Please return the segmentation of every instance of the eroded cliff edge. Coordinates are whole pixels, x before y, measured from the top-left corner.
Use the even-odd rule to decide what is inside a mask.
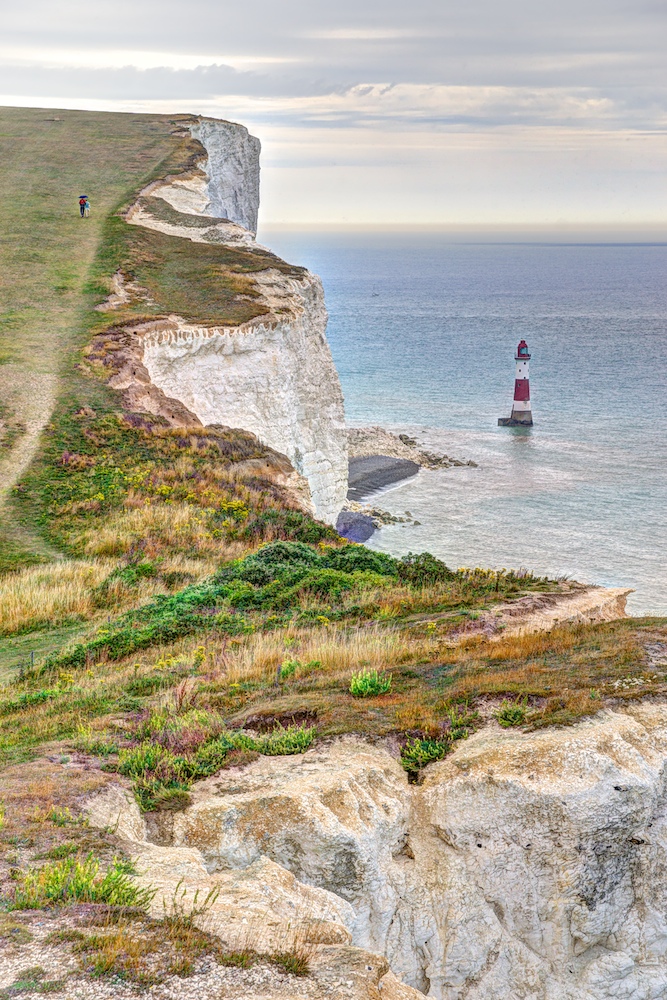
[[[156,390],[181,404],[204,425],[222,425],[252,431],[262,443],[287,456],[296,471],[308,481],[315,516],[334,524],[347,493],[347,448],[342,391],[325,336],[327,316],[320,279],[302,268],[291,267],[254,242],[259,201],[259,142],[240,125],[199,118],[187,126],[202,150],[189,170],[151,182],[125,215],[126,222],[192,245],[206,244],[219,250],[220,261],[201,261],[208,281],[219,272],[219,282],[232,292],[228,312],[207,309],[201,293],[197,307],[185,316],[175,311],[123,326],[133,342],[134,355]],[[151,289],[121,270],[115,277],[115,289],[106,306],[110,312],[129,304],[153,306]],[[134,374],[125,365],[124,374],[110,384],[131,392]],[[140,402],[135,391],[135,405],[158,411],[154,393],[144,392]]]
[[[280,935],[281,924],[316,921],[330,945],[351,940],[356,947],[385,956],[393,973],[410,987],[438,1000],[556,1000],[608,1000],[621,996],[641,1000],[663,998],[667,973],[667,709],[646,704],[604,713],[571,729],[517,734],[488,727],[465,742],[445,761],[430,768],[423,786],[409,785],[404,771],[389,750],[347,737],[296,758],[262,758],[240,772],[223,772],[197,786],[191,807],[165,819],[160,827],[147,828],[130,797],[110,788],[90,804],[90,820],[101,825],[118,822],[148,880],[160,886],[156,909],[181,876],[191,889],[217,886],[220,892],[208,924],[231,946],[237,944],[250,917],[261,915],[270,935]]]

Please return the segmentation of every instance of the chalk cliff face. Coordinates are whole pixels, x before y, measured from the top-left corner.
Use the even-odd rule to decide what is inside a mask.
[[[252,233],[256,234],[259,205],[260,142],[242,126],[227,122],[202,119],[198,124],[189,127],[193,137],[199,140],[207,151],[208,159],[202,166],[207,175],[206,191],[209,202],[204,214],[227,219],[240,225]]]
[[[152,831],[153,847],[137,845],[146,879],[172,866],[175,880],[196,860],[199,884],[220,886],[218,933],[230,939],[245,897],[251,911],[266,879],[265,904],[277,924],[289,918],[284,906],[269,900],[290,873],[291,927],[321,918],[320,931],[328,941],[344,941],[347,932],[356,948],[384,956],[393,974],[412,990],[440,1000],[657,1000],[667,995],[667,710],[664,706],[640,705],[620,713],[609,712],[572,728],[530,734],[503,731],[493,724],[466,741],[446,760],[429,768],[424,785],[410,786],[398,762],[388,751],[348,737],[298,757],[261,758],[240,772],[222,772],[195,787],[193,805]],[[112,825],[120,815],[130,840],[144,839],[135,806],[99,804],[92,821]]]
[[[220,424],[252,431],[263,443],[287,456],[297,472],[308,480],[316,516],[333,524],[345,501],[347,490],[347,448],[342,391],[325,336],[327,318],[321,281],[307,271],[299,277],[289,276],[272,267],[251,273],[254,300],[264,312],[255,320],[234,326],[197,326],[178,316],[133,328],[143,347],[142,362],[153,384],[169,397],[179,401],[204,424]],[[127,215],[128,222],[194,241],[252,248],[259,201],[259,142],[243,128],[226,122],[202,120],[189,128],[206,149],[203,171],[151,185]],[[157,198],[166,201],[181,217],[168,220],[150,208]],[[196,226],[188,222],[196,215]]]

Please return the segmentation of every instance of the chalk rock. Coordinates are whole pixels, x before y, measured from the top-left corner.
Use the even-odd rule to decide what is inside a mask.
[[[316,516],[333,525],[345,501],[347,492],[347,442],[342,391],[325,336],[327,318],[321,281],[308,272],[300,281],[270,269],[253,275],[266,306],[266,318],[236,327],[198,327],[177,317],[136,330],[143,343],[143,362],[152,383],[168,397],[178,400],[204,424],[220,424],[252,431],[264,444],[287,456],[296,471],[308,480]]]
[[[342,390],[326,338],[327,315],[320,278],[300,268],[290,275],[269,267],[246,275],[253,285],[253,302],[264,311],[255,320],[235,326],[199,326],[176,314],[123,329],[123,337],[132,339],[132,353],[137,355],[127,387],[126,366],[114,378],[114,387],[125,391],[130,403],[153,412],[167,412],[182,420],[185,413],[205,425],[220,425],[252,431],[263,444],[286,456],[298,475],[306,478],[315,515],[334,525],[347,496],[348,455]],[[125,215],[127,223],[161,231],[178,238],[253,249],[259,201],[259,141],[238,124],[202,118],[188,128],[204,147],[208,158],[188,173],[152,181]],[[181,217],[169,221],[149,210],[157,198],[167,202]],[[115,288],[105,307],[113,308],[120,296]],[[212,225],[198,225],[210,217]]]
[[[193,804],[174,821],[174,845],[199,848],[209,871],[248,867],[266,856],[305,883],[338,895],[353,907],[353,944],[386,957],[393,973],[411,987],[443,1000],[488,1000],[502,998],[609,1000],[620,995],[642,1000],[663,997],[667,971],[667,832],[664,777],[667,758],[667,708],[640,706],[623,713],[610,713],[572,728],[531,734],[481,731],[430,771],[422,787],[409,786],[398,762],[386,751],[349,738],[297,757],[259,759],[241,773],[217,775],[195,788]]]
[[[208,159],[202,166],[207,175],[206,191],[208,199],[204,214],[226,219],[239,224],[252,233],[256,234],[259,203],[260,152],[261,148],[259,139],[251,135],[244,126],[220,120],[203,118],[190,127],[190,133],[205,146]]]

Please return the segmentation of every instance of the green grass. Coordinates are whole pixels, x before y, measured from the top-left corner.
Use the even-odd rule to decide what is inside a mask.
[[[391,689],[391,675],[380,672],[376,670],[371,671],[367,670],[363,670],[353,675],[351,679],[349,689],[351,694],[355,697],[365,698],[388,694]]]
[[[413,610],[436,611],[496,599],[515,589],[517,581],[513,574],[451,572],[442,562],[429,556],[427,576],[431,590],[420,584],[416,570],[420,557],[409,555],[400,560],[356,545],[319,551],[303,543],[283,541],[266,545],[253,554],[224,566],[217,575],[201,584],[187,587],[173,595],[163,595],[99,628],[95,637],[47,660],[43,670],[83,667],[99,656],[118,659],[141,649],[209,631],[236,637],[263,627],[272,631],[288,622],[315,623],[321,619],[358,621],[384,615],[380,603],[398,590],[404,603]],[[378,693],[375,689],[380,684],[385,694],[391,686],[391,680],[363,676],[355,683],[358,695]],[[547,585],[547,581],[525,576],[521,583],[527,588]],[[441,589],[435,590],[435,574],[439,569]]]
[[[526,708],[527,700],[525,696],[512,701],[503,698],[501,705],[496,714],[496,718],[501,726],[505,728],[522,725],[525,721],[526,717]]]
[[[89,627],[84,623],[73,623],[60,628],[48,629],[19,635],[0,638],[0,685],[11,679],[20,676],[22,672],[29,671],[33,663],[38,666],[51,654],[59,650],[85,634]]]
[[[15,427],[31,422],[38,427],[48,422],[55,399],[68,392],[75,347],[81,343],[85,312],[96,303],[86,285],[109,213],[173,154],[182,142],[170,134],[171,126],[168,117],[62,111],[55,113],[38,109],[0,108],[0,158],[4,167],[0,179],[0,223],[3,237],[0,241],[0,399],[12,410]],[[0,550],[11,549],[15,566],[49,553],[30,524],[25,524],[10,510],[4,512],[0,532]],[[23,452],[30,442],[30,434],[15,433],[13,450],[0,461],[0,502],[25,463]],[[77,198],[83,189],[91,197],[92,211],[89,219],[79,219]],[[13,567],[6,559],[0,570]]]
[[[242,324],[266,312],[266,307],[256,301],[260,293],[252,278],[253,273],[270,267],[297,279],[303,276],[305,269],[291,266],[263,249],[232,248],[222,245],[194,242],[137,226],[128,226],[120,217],[109,220],[105,241],[94,271],[102,278],[119,270],[133,278],[148,293],[149,301],[134,302],[115,311],[113,315],[114,324],[126,322],[132,317],[163,316],[170,313],[187,316],[192,322],[214,325],[224,323],[230,325]],[[102,319],[98,318],[98,325],[109,324],[109,318]],[[150,199],[155,203],[167,204],[160,199]]]
[[[68,858],[48,863],[39,868],[19,873],[16,878],[16,888],[7,903],[9,909],[38,909],[71,903],[101,903],[110,905],[147,909],[152,896],[150,891],[137,885],[126,862],[115,860],[105,873],[100,872],[100,862],[91,854],[83,860]]]

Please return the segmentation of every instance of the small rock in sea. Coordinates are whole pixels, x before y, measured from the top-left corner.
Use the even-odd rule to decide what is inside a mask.
[[[339,516],[336,525],[336,529],[339,535],[346,538],[351,541],[362,543],[369,539],[377,526],[372,518],[366,514],[350,511],[342,511]]]
[[[404,513],[409,517],[412,517],[411,512],[407,510],[406,509]]]
[[[414,526],[418,526],[422,523],[416,520],[412,522]]]

